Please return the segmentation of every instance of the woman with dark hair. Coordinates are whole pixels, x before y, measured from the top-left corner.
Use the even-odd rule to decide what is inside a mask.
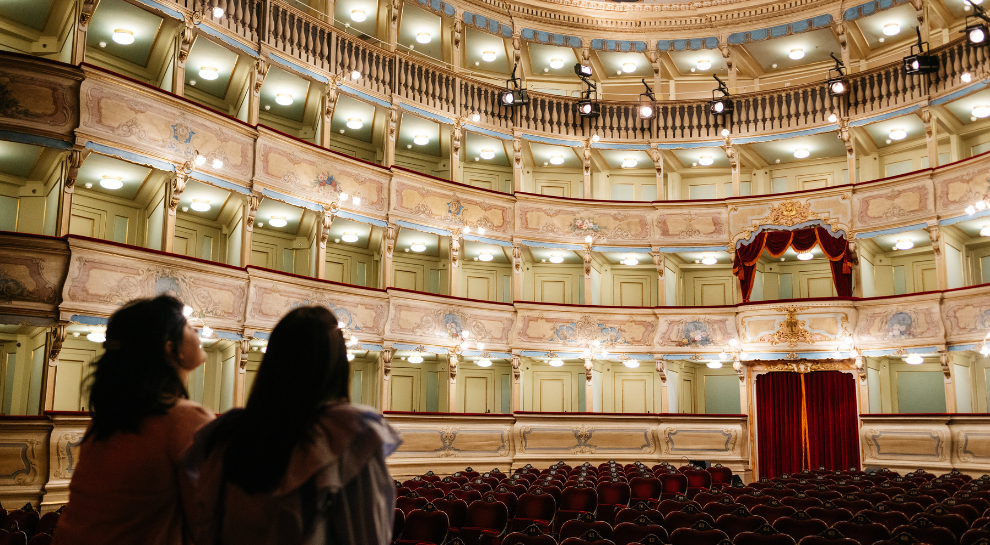
[[[197,545],[270,545],[324,544],[383,545],[390,542],[394,512],[395,488],[384,461],[401,443],[398,434],[374,408],[349,404],[349,370],[345,342],[335,316],[323,307],[302,307],[292,311],[275,326],[245,409],[230,411],[198,433],[188,461],[196,489],[194,532]]]
[[[95,371],[88,379],[91,423],[80,446],[78,459],[69,488],[69,503],[59,522],[55,543],[59,545],[97,544],[174,545],[190,542],[183,506],[191,491],[182,462],[196,431],[215,417],[189,398],[185,387],[187,375],[205,362],[206,354],[200,344],[198,332],[185,318],[182,303],[169,295],[131,301],[112,315],[107,326],[104,355],[95,363]]]

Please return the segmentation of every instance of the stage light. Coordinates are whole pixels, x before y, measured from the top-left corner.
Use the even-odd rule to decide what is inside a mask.
[[[577,63],[574,67],[575,73],[578,77],[587,78],[592,76],[593,72],[592,66],[588,65],[582,65],[581,63]]]
[[[971,45],[985,45],[987,42],[987,34],[988,32],[986,24],[981,23],[968,25],[965,30],[968,40]]]
[[[596,118],[600,116],[600,106],[597,101],[589,99],[579,101],[578,106],[578,112],[580,117],[591,118]]]
[[[848,88],[844,80],[839,78],[828,80],[827,85],[830,96],[840,96],[846,93]]]
[[[528,91],[524,89],[507,89],[501,92],[500,99],[503,105],[508,106],[520,106],[528,104],[530,100],[529,98]]]
[[[939,64],[939,60],[937,56],[922,54],[915,54],[904,57],[905,74],[929,74],[937,72]]]
[[[710,110],[713,115],[720,115],[731,114],[734,108],[732,101],[724,98],[717,99],[710,102]]]

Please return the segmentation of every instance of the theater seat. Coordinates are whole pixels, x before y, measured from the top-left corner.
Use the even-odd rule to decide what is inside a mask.
[[[428,503],[426,499],[419,496],[417,492],[413,491],[408,495],[400,497],[396,499],[396,508],[400,509],[407,517],[414,509],[420,509]]]
[[[613,541],[606,539],[594,530],[590,530],[580,537],[570,538],[562,541],[560,545],[616,545]]]
[[[643,515],[632,522],[625,522],[617,525],[614,530],[613,537],[616,545],[626,545],[630,543],[641,541],[647,536],[654,535],[665,541],[668,536],[667,531],[661,526],[652,522]]]
[[[857,541],[861,544],[867,544],[891,538],[891,532],[883,525],[872,521],[860,512],[848,521],[841,521],[836,523],[833,527],[845,536]]]
[[[673,531],[670,536],[670,545],[719,545],[723,540],[731,542],[725,533],[715,528],[708,521],[700,520],[693,526],[689,528],[679,528]]]
[[[860,514],[872,521],[882,525],[890,531],[899,526],[909,524],[910,520],[905,514],[891,510],[887,507],[879,506],[873,510],[861,511]]]
[[[405,515],[401,509],[394,509],[393,527],[392,536],[392,541],[400,538],[404,527],[405,519]]]
[[[830,528],[815,536],[808,536],[801,539],[797,545],[861,545],[856,541],[846,537],[833,528]]]
[[[466,519],[463,526],[460,530],[459,535],[464,541],[466,545],[478,545],[482,542],[482,536],[488,536],[497,537],[503,534],[509,519],[506,506],[489,493],[480,501],[475,501],[468,506]]]
[[[926,518],[932,522],[935,526],[940,526],[949,530],[955,535],[956,539],[960,539],[963,534],[969,529],[969,524],[963,517],[950,513],[943,507],[936,505],[927,512],[912,517],[912,522],[921,518]]]
[[[769,525],[764,525],[751,532],[744,532],[736,535],[732,542],[735,545],[793,545],[797,542],[793,538],[785,534],[779,532]]]
[[[510,524],[511,531],[520,531],[537,521],[542,521],[542,523],[547,525],[552,524],[556,508],[556,503],[553,497],[548,494],[541,488],[535,488],[520,497],[516,509],[516,516]]]
[[[459,499],[452,494],[447,496],[433,501],[433,505],[448,515],[449,523],[451,529],[459,530],[465,523],[467,518],[468,504],[463,500]]]
[[[557,541],[551,536],[544,533],[537,525],[531,525],[520,532],[515,532],[507,534],[501,541],[500,545],[557,545]]]
[[[605,522],[597,520],[592,513],[584,512],[579,515],[576,519],[566,521],[562,525],[559,532],[559,538],[562,540],[571,537],[579,537],[589,530],[594,530],[607,539],[611,539],[613,535],[613,529],[611,525]]]
[[[783,517],[778,519],[773,523],[773,527],[780,532],[786,534],[799,541],[805,537],[810,536],[817,535],[826,530],[828,526],[825,522],[819,519],[813,518],[804,511],[798,511],[793,516]]]
[[[716,486],[721,485],[730,486],[732,482],[732,470],[728,468],[724,467],[720,464],[715,464],[715,465],[707,468],[707,470],[711,475],[711,479],[710,486]]]
[[[779,501],[775,499],[765,504],[755,506],[751,510],[752,514],[760,516],[766,519],[769,524],[773,524],[778,519],[785,516],[792,516],[797,510],[792,507],[784,505]]]
[[[724,532],[731,538],[742,532],[752,532],[768,523],[766,519],[751,513],[745,507],[741,507],[734,512],[723,515],[716,520],[715,527]]]
[[[394,542],[398,544],[431,543],[435,545],[442,545],[447,536],[449,525],[449,520],[446,514],[438,510],[432,503],[428,503],[421,509],[416,509],[410,512],[406,517],[401,539]]]
[[[903,525],[896,528],[891,532],[895,537],[899,534],[904,533],[910,534],[923,543],[929,544],[948,545],[953,545],[958,542],[956,537],[949,529],[935,525],[932,521],[925,517],[919,517],[907,525]]]
[[[623,509],[616,514],[614,526],[626,522],[633,522],[641,516],[646,516],[652,523],[662,525],[664,521],[664,515],[657,510],[651,509],[646,502],[641,501],[629,508]]]
[[[669,533],[679,528],[687,528],[691,527],[701,520],[714,527],[715,520],[709,515],[700,510],[695,504],[685,506],[681,511],[672,512],[665,516],[663,525]]]
[[[823,507],[814,507],[806,509],[805,512],[813,518],[823,520],[827,525],[831,526],[840,521],[851,519],[853,515],[848,510],[836,508],[827,501]]]

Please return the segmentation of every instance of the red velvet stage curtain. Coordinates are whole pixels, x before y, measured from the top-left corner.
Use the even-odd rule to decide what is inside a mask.
[[[858,412],[856,397],[856,379],[852,374],[835,371],[817,371],[805,375],[807,391],[807,414],[810,461],[810,470],[823,466],[829,470],[846,470],[854,467],[859,469],[860,455]]]
[[[824,371],[804,374],[785,372],[770,372],[757,377],[756,387],[759,476],[763,478],[796,473],[806,469],[816,469],[823,466],[830,470],[859,467],[859,438],[856,401],[855,380],[850,374],[834,371]]]
[[[852,296],[852,273],[848,242],[844,237],[834,237],[823,227],[817,226],[793,231],[763,231],[756,235],[750,243],[741,245],[736,251],[732,272],[740,279],[744,302],[749,302],[754,281],[755,265],[765,249],[774,258],[780,257],[791,246],[798,252],[806,252],[818,244],[830,262],[834,284],[838,296]]]

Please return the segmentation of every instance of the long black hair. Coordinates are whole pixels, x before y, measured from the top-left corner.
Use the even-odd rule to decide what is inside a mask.
[[[170,356],[177,359],[183,339],[186,322],[182,303],[173,297],[164,295],[151,299],[140,299],[129,302],[111,316],[107,326],[104,356],[94,363],[95,369],[89,377],[89,408],[92,424],[86,438],[93,437],[97,440],[107,439],[116,432],[139,433],[141,425],[146,417],[165,414],[175,403],[178,398],[189,398],[186,389]],[[167,341],[172,341],[172,354],[166,352]]]
[[[287,470],[292,451],[299,442],[310,440],[325,403],[349,400],[349,367],[344,339],[335,317],[326,307],[299,307],[285,316],[274,329],[255,379],[252,392],[244,410],[230,417],[216,432],[208,447],[227,442],[224,458],[226,478],[248,493],[270,492],[276,488]]]

